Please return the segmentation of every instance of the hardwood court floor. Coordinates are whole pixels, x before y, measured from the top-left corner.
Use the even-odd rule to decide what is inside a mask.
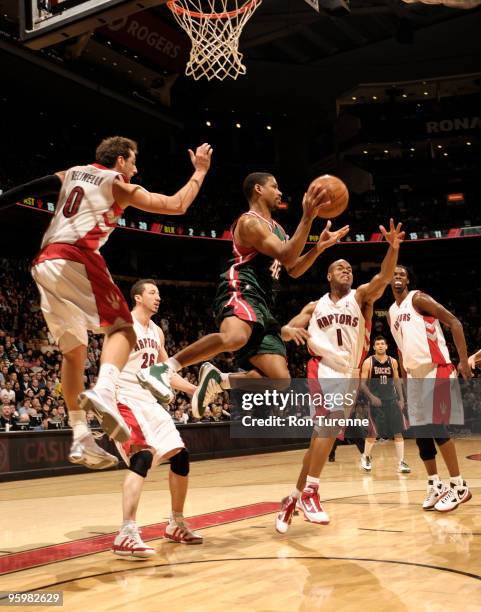
[[[39,589],[64,591],[64,610],[114,611],[213,611],[230,609],[252,611],[372,610],[407,611],[481,610],[481,464],[466,457],[481,453],[481,440],[457,442],[462,472],[470,484],[474,499],[449,514],[423,512],[420,506],[425,494],[425,476],[413,442],[406,443],[406,457],[413,471],[409,476],[396,474],[393,443],[375,446],[372,475],[359,471],[359,455],[355,447],[339,447],[336,463],[326,465],[320,493],[332,521],[327,527],[310,524],[296,516],[287,535],[278,535],[272,527],[278,500],[293,489],[303,451],[295,451],[193,463],[186,515],[205,538],[202,546],[184,546],[165,541],[160,537],[169,509],[166,465],[156,469],[147,480],[138,520],[158,554],[149,561],[130,562],[113,556],[108,550],[121,518],[119,493],[123,472],[98,473],[0,484],[0,591]],[[446,477],[446,471],[440,460],[440,473]]]

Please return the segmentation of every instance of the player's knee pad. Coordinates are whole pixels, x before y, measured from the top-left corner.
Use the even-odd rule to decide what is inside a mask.
[[[169,459],[171,466],[171,471],[180,476],[188,476],[190,468],[189,453],[184,447],[181,451]]]
[[[441,446],[447,442],[451,440],[450,439],[449,437],[445,438],[435,438],[435,440],[438,446]]]
[[[147,450],[141,450],[131,456],[129,465],[128,469],[132,471],[142,477],[145,478],[152,464],[153,456],[151,452]]]
[[[416,440],[419,451],[420,458],[424,461],[431,460],[435,458],[437,453],[433,438],[420,438]]]

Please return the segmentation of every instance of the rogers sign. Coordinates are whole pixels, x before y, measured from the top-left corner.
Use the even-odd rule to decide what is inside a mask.
[[[99,30],[99,32],[111,40],[119,43],[137,53],[174,72],[182,72],[185,66],[189,51],[187,38],[179,31],[172,28],[150,13],[144,11],[117,20]]]

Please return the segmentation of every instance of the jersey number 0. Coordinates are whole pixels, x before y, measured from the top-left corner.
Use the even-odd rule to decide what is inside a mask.
[[[63,210],[63,215],[67,218],[71,218],[77,213],[85,193],[83,188],[79,186],[75,186],[72,190],[68,196],[64,205]]]

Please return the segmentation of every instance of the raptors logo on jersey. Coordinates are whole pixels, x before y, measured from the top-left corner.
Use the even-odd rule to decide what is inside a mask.
[[[423,316],[416,311],[413,305],[413,297],[418,291],[410,291],[399,307],[395,302],[389,309],[391,331],[403,358],[404,367],[410,371],[420,366],[432,363],[437,364],[446,364],[450,363],[449,353],[441,326],[438,320],[431,316]]]
[[[147,329],[142,325],[133,316],[134,327],[137,337],[137,342],[130,354],[128,361],[125,367],[122,371],[118,380],[117,395],[119,401],[127,404],[133,400],[137,402],[141,401],[149,403],[157,403],[149,391],[145,390],[139,385],[136,374],[140,369],[149,367],[157,363],[159,354],[161,341],[158,326],[150,320]]]
[[[356,290],[351,290],[348,294],[335,303],[331,299],[329,293],[325,294],[318,302],[312,315],[308,329],[310,336],[308,343],[309,350],[315,355],[322,358],[322,362],[336,370],[345,371],[358,369],[369,347],[369,321],[367,324],[355,297]]]
[[[96,251],[105,243],[109,235],[116,226],[123,209],[115,203],[112,193],[112,185],[115,180],[125,180],[123,176],[117,172],[106,168],[98,164],[72,167],[66,172],[54,216],[44,236],[41,249],[53,243],[70,244],[85,249]]]

